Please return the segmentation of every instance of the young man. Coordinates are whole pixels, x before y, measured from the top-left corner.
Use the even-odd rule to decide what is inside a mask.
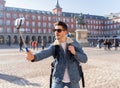
[[[27,52],[27,54],[26,58],[31,61],[32,61],[32,62],[41,60],[46,58],[50,56],[53,56],[55,59],[54,68],[52,76],[52,88],[64,88],[66,86],[69,88],[80,88],[79,83],[80,77],[77,64],[76,65],[76,60],[80,62],[84,62],[83,63],[87,62],[87,57],[85,53],[83,52],[82,48],[78,42],[74,41],[69,37],[66,36],[67,32],[67,25],[63,22],[60,21],[55,23],[55,27],[54,31],[56,40],[54,42],[49,48],[42,51],[38,53],[37,52],[34,56],[31,52]],[[60,47],[55,47],[58,46]],[[56,51],[57,49],[57,53]]]

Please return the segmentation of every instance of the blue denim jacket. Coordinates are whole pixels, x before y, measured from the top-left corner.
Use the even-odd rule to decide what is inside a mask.
[[[75,61],[76,61],[77,58],[79,62],[86,63],[87,61],[87,56],[82,49],[82,48],[78,42],[72,40],[71,38],[67,37],[66,44],[67,42],[66,49],[66,53],[64,53],[64,51],[61,46],[60,47],[60,49],[58,53],[59,53],[59,57],[58,55],[55,59],[55,65],[53,73],[53,77],[54,81],[59,82],[61,82],[63,78],[64,74],[64,73],[66,66],[68,67],[68,71],[71,82],[77,82],[80,80],[80,76],[79,73],[78,68]],[[55,45],[60,45],[59,42],[56,40],[55,41],[52,45],[50,45],[48,49],[47,49],[35,54],[35,61],[38,61],[46,58],[52,56],[54,56],[55,52]],[[73,45],[74,46],[76,51],[76,55],[72,55],[67,49],[67,48],[69,44]]]

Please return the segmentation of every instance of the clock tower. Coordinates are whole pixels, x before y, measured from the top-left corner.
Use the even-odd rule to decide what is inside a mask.
[[[58,0],[57,1],[56,7],[53,9],[53,14],[57,15],[58,16],[62,16],[62,9],[59,4]]]

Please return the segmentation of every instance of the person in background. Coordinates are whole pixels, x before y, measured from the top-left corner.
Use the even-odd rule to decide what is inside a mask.
[[[55,29],[52,31],[54,31],[56,40],[49,46],[50,47],[46,49],[41,51],[41,52],[34,54],[30,51],[26,53],[26,59],[33,62],[39,61],[47,58],[51,56],[53,56],[55,60],[54,64],[54,68],[52,76],[52,87],[50,88],[64,88],[66,86],[69,88],[80,88],[79,82],[81,77],[80,77],[77,64],[76,65],[76,61],[83,62],[81,63],[86,63],[87,61],[87,56],[84,52],[81,46],[76,40],[72,40],[71,38],[66,36],[68,28],[66,24],[67,23],[65,23],[61,21],[55,23]]]
[[[114,39],[115,50],[118,50],[119,44],[119,40],[118,39]]]
[[[19,46],[20,48],[20,52],[22,52],[23,51],[22,46],[23,48],[23,42],[21,36],[20,38]]]
[[[38,46],[39,48],[38,44],[38,43],[39,42],[35,41],[35,46],[38,51]]]
[[[44,40],[42,40],[41,44],[42,50],[44,50],[45,44]]]

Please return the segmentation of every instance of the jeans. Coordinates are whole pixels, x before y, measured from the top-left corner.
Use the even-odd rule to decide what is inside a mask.
[[[80,88],[79,83],[80,82],[74,83],[70,83],[72,82],[68,83],[58,82],[53,82],[52,84],[52,88],[62,88],[66,87],[69,88]]]
[[[22,46],[20,46],[20,52],[23,51]]]

